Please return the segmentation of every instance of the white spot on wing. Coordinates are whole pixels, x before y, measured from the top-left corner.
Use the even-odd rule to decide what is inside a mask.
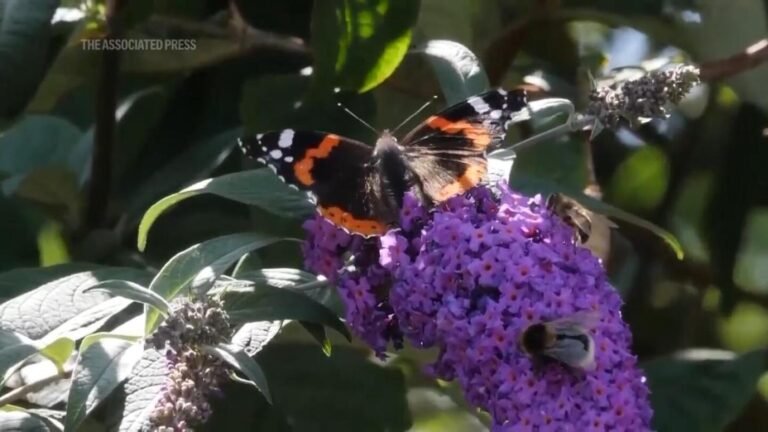
[[[497,119],[501,118],[502,114],[502,110],[494,110],[490,112],[489,115],[492,119]]]
[[[270,164],[267,165],[272,172],[276,174],[277,174],[277,169],[274,165]]]
[[[284,161],[288,163],[292,163],[294,160],[295,159],[291,156],[285,156],[284,159]]]
[[[287,129],[282,131],[279,137],[278,146],[282,148],[289,148],[292,144],[295,133],[293,129]]]
[[[475,96],[468,99],[467,101],[475,110],[479,114],[483,114],[489,111],[491,109],[486,102],[480,97]]]
[[[269,152],[270,157],[274,159],[278,159],[282,158],[283,154],[281,150],[277,149],[275,149]]]

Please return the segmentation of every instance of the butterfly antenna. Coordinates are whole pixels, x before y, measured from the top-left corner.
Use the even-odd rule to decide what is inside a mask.
[[[433,95],[432,99],[430,100],[424,104],[412,114],[409,116],[396,127],[392,130],[392,134],[393,134],[400,128],[407,123],[422,111],[435,101],[436,101],[438,97],[437,95]]]
[[[348,114],[357,120],[375,133],[375,134],[380,135],[380,132],[377,130],[372,126],[361,118],[355,114],[341,103],[339,102],[338,101],[337,106],[341,108]]]

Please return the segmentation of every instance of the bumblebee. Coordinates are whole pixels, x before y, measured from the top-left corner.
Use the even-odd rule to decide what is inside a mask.
[[[588,332],[597,322],[597,313],[583,312],[571,316],[551,321],[532,324],[525,329],[520,337],[520,345],[523,351],[533,357],[546,357],[560,362],[575,369],[592,370],[595,366],[595,354],[594,341]]]
[[[614,223],[604,216],[591,211],[586,208],[574,199],[560,193],[553,193],[546,199],[546,206],[551,212],[559,217],[566,223],[575,229],[575,239],[581,244],[586,244],[594,232],[608,232],[608,229],[617,227]]]

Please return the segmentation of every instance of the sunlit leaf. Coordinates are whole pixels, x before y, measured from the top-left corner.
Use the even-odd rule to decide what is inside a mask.
[[[447,103],[452,104],[459,102],[473,95],[483,92],[489,88],[488,79],[478,58],[466,47],[456,42],[445,40],[431,40],[418,50],[426,54],[434,69]]]
[[[114,313],[124,308],[129,302],[120,298],[111,298],[107,293],[82,293],[82,290],[103,280],[116,279],[134,280],[138,283],[145,283],[147,273],[138,269],[102,267],[92,271],[73,274],[47,283],[0,305],[0,326],[34,339],[56,336],[66,336],[74,339],[78,339],[92,332]]]
[[[59,421],[35,412],[36,411],[17,406],[8,404],[0,407],[0,430],[17,432],[63,432],[63,426]]]
[[[52,222],[48,222],[39,230],[37,240],[40,257],[40,266],[45,267],[69,262],[70,258],[66,242],[65,242],[61,228],[57,223]]]
[[[259,352],[268,343],[275,337],[283,326],[283,321],[259,321],[246,323],[236,331],[232,337],[231,344],[243,351],[248,355],[252,356]]]
[[[149,305],[153,307],[162,314],[167,315],[171,305],[162,297],[155,292],[138,284],[129,281],[121,280],[107,280],[87,288],[83,292],[95,290],[100,290],[105,291],[115,296],[123,297],[135,301]]]
[[[122,389],[122,394],[124,398],[123,408],[120,418],[119,432],[139,432],[149,429],[150,424],[149,419],[152,411],[163,394],[163,389],[166,383],[167,363],[166,357],[152,348],[143,352],[139,360],[133,368]]]
[[[112,338],[101,337],[97,340],[92,341],[85,347],[81,347],[79,356],[75,369],[72,374],[72,382],[67,402],[66,430],[76,430],[88,414],[111,394],[113,390],[125,380],[143,353],[143,347],[135,342]]]
[[[411,38],[411,29],[415,25],[419,8],[419,2],[414,0],[329,0],[314,3],[312,18],[312,46],[315,56],[315,79],[324,87],[330,88],[339,86],[346,89],[364,92],[378,85],[392,73],[406,54]]]

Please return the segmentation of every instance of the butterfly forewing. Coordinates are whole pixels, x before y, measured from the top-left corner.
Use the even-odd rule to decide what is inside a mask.
[[[360,142],[328,133],[313,131],[296,131],[288,129],[240,138],[241,150],[248,156],[262,162],[272,169],[281,179],[291,186],[308,192],[316,199],[319,213],[335,224],[352,232],[368,236],[381,234],[385,231],[387,222],[381,219],[377,206],[379,176],[374,166],[370,163],[373,152],[372,148]]]

